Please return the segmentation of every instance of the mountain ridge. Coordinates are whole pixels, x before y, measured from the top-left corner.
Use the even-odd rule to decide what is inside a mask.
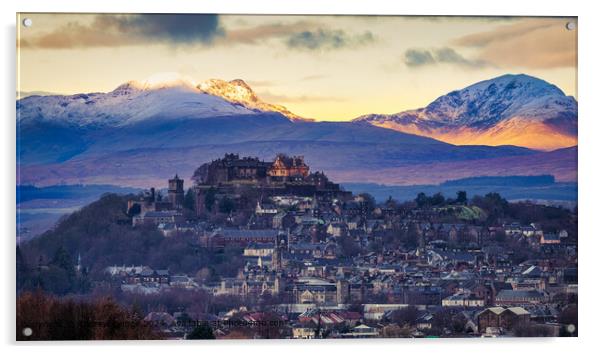
[[[145,187],[151,181],[168,177],[175,172],[190,173],[202,162],[234,152],[268,159],[279,153],[305,155],[312,166],[344,181],[380,180],[384,178],[398,184],[410,184],[430,178],[435,179],[457,175],[454,171],[462,171],[462,177],[498,167],[493,164],[502,163],[505,167],[499,173],[509,170],[514,174],[532,173],[534,161],[541,167],[539,173],[567,175],[576,156],[572,154],[539,155],[537,151],[518,146],[455,145],[426,136],[384,128],[365,122],[314,122],[291,119],[280,112],[248,107],[261,101],[243,81],[219,81],[203,88],[214,94],[203,93],[195,82],[149,80],[145,82],[128,82],[107,93],[78,94],[67,96],[31,96],[17,101],[17,170],[19,184],[110,183],[118,182],[122,185]],[[538,160],[528,158],[538,154]],[[246,106],[236,101],[248,102]]]
[[[573,146],[577,144],[577,102],[574,97],[565,95],[558,87],[538,78],[523,74],[507,74],[495,78],[478,82],[459,90],[455,90],[439,97],[425,107],[392,114],[371,114],[360,116],[353,120],[357,123],[362,122],[403,132],[432,137],[453,144],[517,145],[542,150],[553,150],[557,148]]]
[[[36,95],[24,97],[17,101],[17,120],[24,124],[26,120],[49,121],[66,125],[87,127],[108,126],[123,126],[161,116],[172,116],[176,118],[186,118],[190,117],[201,118],[240,115],[258,115],[272,112],[281,114],[294,122],[312,120],[298,116],[282,106],[263,102],[243,80],[237,79],[229,81],[211,79],[199,84],[183,78],[176,78],[170,80],[157,82],[149,80],[139,81],[134,80],[121,84],[113,90],[105,93],[101,92],[83,93],[68,95]]]

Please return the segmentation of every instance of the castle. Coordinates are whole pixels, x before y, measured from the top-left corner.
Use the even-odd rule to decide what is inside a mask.
[[[351,197],[351,193],[342,190],[339,185],[331,182],[323,172],[316,172],[310,173],[310,168],[305,162],[303,156],[288,156],[284,154],[278,154],[272,162],[263,161],[256,157],[241,157],[237,154],[225,154],[224,157],[201,165],[195,172],[192,178],[195,183],[196,205],[197,213],[205,210],[205,195],[210,189],[214,193],[231,196],[234,200],[240,196],[241,190],[254,190],[264,197],[276,195],[319,196],[327,196],[333,198],[345,199]]]
[[[305,164],[303,156],[296,156],[290,157],[284,154],[278,154],[273,162],[266,162],[254,157],[245,157],[241,158],[238,154],[225,154],[224,157],[202,165],[194,173],[193,179],[197,184],[206,185],[216,185],[232,183],[243,183],[248,182],[265,185],[285,182],[302,181],[309,176],[309,167]]]
[[[292,195],[303,197],[321,197],[335,199],[346,200],[351,198],[351,192],[345,191],[337,184],[331,182],[323,172],[310,172],[310,168],[305,162],[303,156],[294,156],[290,157],[284,154],[278,154],[272,162],[267,162],[254,157],[241,157],[237,154],[225,154],[224,157],[201,165],[194,173],[192,177],[194,183],[195,211],[200,216],[204,211],[213,209],[214,205],[204,205],[209,200],[219,201],[226,197],[239,206],[243,195],[256,199],[253,203],[259,203],[263,197]],[[155,224],[168,222],[172,223],[182,219],[182,212],[185,197],[184,186],[184,180],[176,175],[168,181],[168,191],[167,198],[163,198],[153,187],[137,198],[128,201],[128,213],[136,214],[133,219],[134,225],[150,223]],[[214,198],[207,198],[208,193],[213,194]]]

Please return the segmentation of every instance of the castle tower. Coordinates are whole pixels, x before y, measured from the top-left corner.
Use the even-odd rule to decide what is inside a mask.
[[[184,200],[184,181],[178,177],[177,173],[173,179],[169,179],[168,184],[168,198],[173,208],[180,209],[182,208]]]

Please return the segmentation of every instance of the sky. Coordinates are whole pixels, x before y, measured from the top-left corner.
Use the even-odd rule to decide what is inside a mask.
[[[479,81],[510,73],[523,73],[538,77],[558,86],[568,95],[577,96],[577,29],[567,30],[567,22],[578,23],[576,18],[339,16],[178,15],[68,14],[20,14],[18,21],[28,18],[33,21],[30,27],[18,26],[17,37],[17,90],[21,92],[42,92],[64,94],[111,91],[124,82],[175,73],[198,83],[213,78],[228,80],[243,79],[266,102],[283,105],[298,115],[319,120],[342,121],[373,113],[389,114],[425,106],[439,96]]]

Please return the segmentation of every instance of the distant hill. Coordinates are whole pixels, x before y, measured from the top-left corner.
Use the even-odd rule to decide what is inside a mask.
[[[130,188],[126,188],[110,185],[59,185],[44,187],[39,187],[28,185],[16,186],[17,203],[21,203],[41,199],[76,199],[93,200],[99,198],[102,194],[109,193],[114,193],[123,194],[134,193],[138,191],[138,189]]]
[[[573,182],[556,183],[552,176],[545,175],[539,176],[517,176],[499,177],[483,176],[449,181],[439,184],[403,186],[357,183],[344,183],[344,187],[357,193],[364,192],[370,193],[379,201],[384,201],[390,196],[400,201],[413,200],[419,192],[423,192],[429,195],[440,193],[449,198],[455,198],[458,191],[466,191],[470,197],[476,195],[484,195],[495,191],[508,200],[531,200],[575,203],[577,199],[577,183]]]
[[[501,177],[497,176],[486,176],[472,177],[449,181],[441,183],[440,186],[496,186],[513,186],[518,187],[541,186],[547,186],[555,183],[555,178],[551,175],[535,175],[533,176],[505,176]]]

